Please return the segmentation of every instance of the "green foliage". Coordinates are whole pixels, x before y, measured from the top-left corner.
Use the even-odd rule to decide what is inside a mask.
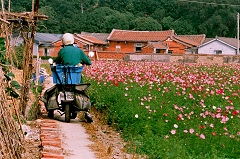
[[[125,13],[120,13],[118,12],[111,15],[107,16],[106,15],[104,22],[104,26],[106,26],[106,32],[111,32],[114,27],[114,29],[118,29],[129,30],[130,28],[130,24],[132,20],[133,18],[134,20],[134,16],[130,13],[129,12]]]
[[[22,65],[23,55],[23,45],[19,45],[21,46],[15,46],[14,50],[16,51],[14,53],[15,55],[13,59],[14,64],[18,69],[22,69]]]
[[[27,120],[32,121],[38,119],[38,118],[40,114],[40,110],[39,106],[37,102],[34,102],[34,103],[31,107],[28,113],[28,115]]]
[[[9,83],[9,84],[5,91],[7,92],[5,93],[7,93],[14,98],[18,98],[19,96],[17,92],[16,91],[17,89],[18,91],[21,87],[19,83],[17,81],[13,80],[15,76],[14,75],[12,72],[11,73],[9,67],[11,66],[8,61],[5,57],[5,50],[6,52],[5,44],[5,40],[4,38],[0,38],[0,63],[2,66],[3,64],[2,69],[4,73],[4,75]]]
[[[34,120],[38,119],[38,118],[41,113],[40,108],[38,104],[38,99],[41,94],[42,90],[43,90],[43,86],[41,85],[34,85],[31,90],[33,93],[36,99],[36,100],[31,106],[28,112],[27,120]]]
[[[177,34],[205,34],[209,37],[221,36],[236,37],[237,15],[240,11],[239,7],[233,5],[239,5],[239,0],[223,0],[215,1],[209,0],[189,2],[174,0],[150,0],[146,1],[132,0],[78,0],[80,1],[72,0],[45,0],[40,1],[39,12],[49,16],[48,20],[38,22],[38,31],[50,33],[62,33],[66,32],[79,33],[82,31],[89,32],[97,32],[110,33],[111,30],[115,28],[120,29],[128,29],[130,21],[132,25],[129,29],[150,30],[154,30],[158,29],[162,31],[161,24],[164,29],[175,29]],[[11,10],[16,12],[25,11],[31,11],[31,1],[27,0],[23,0],[19,1],[11,1]],[[141,18],[145,18],[150,24],[145,23]],[[171,20],[166,17],[171,17],[172,21],[166,21],[166,19]],[[223,4],[221,5],[214,5],[213,3]],[[131,14],[131,20],[129,20],[129,14]],[[156,20],[154,21],[147,18],[149,18]],[[7,0],[4,1],[7,5]]]
[[[145,30],[152,31],[162,30],[162,28],[161,23],[160,25],[157,21],[150,17],[140,17],[138,18],[137,18],[131,22],[131,28],[132,30],[136,30],[145,31]]]
[[[189,82],[170,82],[170,78],[163,82],[154,82],[143,85],[132,81],[130,83],[126,82],[117,82],[112,79],[103,82],[87,79],[84,80],[92,84],[88,91],[89,95],[94,107],[105,114],[107,123],[111,125],[121,132],[124,139],[128,143],[127,147],[130,152],[146,155],[151,159],[163,158],[196,159],[229,158],[236,158],[239,154],[239,123],[240,125],[239,115],[233,115],[233,109],[229,113],[225,107],[235,107],[234,109],[239,111],[239,95],[231,95],[235,92],[239,92],[239,82],[233,82],[232,77],[238,79],[239,71],[237,67],[233,68],[225,66],[208,65],[196,68],[190,68],[186,66],[188,77],[194,74],[194,72],[200,72],[198,76],[193,77],[198,78],[201,84],[195,84],[188,86]],[[225,124],[221,122],[221,118],[211,116],[217,113],[217,109],[212,106],[216,106],[221,109],[221,112],[229,117],[229,121]],[[215,84],[204,84],[205,77],[198,77],[204,74],[213,77]],[[224,85],[224,94],[218,93],[219,86],[221,89],[221,81],[231,81]],[[206,134],[206,139],[200,138],[200,134]],[[176,129],[177,133],[173,135],[170,131]],[[171,70],[165,70],[165,74],[170,74]],[[205,106],[200,106],[203,99]],[[196,132],[190,133],[191,127]],[[181,72],[173,66],[177,71],[177,75]],[[179,118],[179,114],[183,114],[183,118]],[[212,115],[209,115],[203,114],[211,112]],[[232,105],[229,102],[228,98],[231,99]],[[123,75],[122,78],[130,78]],[[106,80],[101,73],[102,79]],[[213,127],[209,126],[213,123]],[[191,94],[193,97],[188,96]],[[202,90],[208,90],[207,92]]]

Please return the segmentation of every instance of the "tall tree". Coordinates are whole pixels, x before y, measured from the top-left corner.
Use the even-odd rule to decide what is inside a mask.
[[[123,13],[116,12],[115,14],[105,17],[104,25],[106,28],[106,32],[110,33],[112,30],[113,29],[118,29],[129,30],[130,28],[130,23],[134,18],[134,16],[130,13],[129,12]]]
[[[135,19],[131,22],[131,26],[130,29],[133,30],[138,30],[142,31],[146,30],[149,31],[153,31],[162,30],[162,25],[157,22],[157,21],[150,17],[140,17]]]

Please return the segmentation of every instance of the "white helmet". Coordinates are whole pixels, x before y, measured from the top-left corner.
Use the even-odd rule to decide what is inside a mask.
[[[65,33],[62,37],[62,41],[64,45],[69,45],[74,43],[74,36],[73,35],[69,33]]]

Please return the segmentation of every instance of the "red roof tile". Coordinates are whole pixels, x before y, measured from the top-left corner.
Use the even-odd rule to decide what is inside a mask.
[[[75,34],[77,37],[86,41],[90,42],[94,44],[103,44],[103,45],[108,43],[106,42],[101,40],[96,38],[96,37],[84,35],[79,34]]]
[[[148,42],[150,43],[146,46],[150,46],[157,49],[168,49],[168,47],[164,44],[161,42]]]
[[[108,38],[106,38],[110,41],[129,41],[140,42],[157,41],[162,41],[168,38],[169,37],[174,35],[174,30],[160,31],[139,31],[123,30],[119,30],[113,29]]]
[[[81,35],[87,36],[91,36],[96,38],[102,41],[107,41],[107,37],[109,36],[109,33],[95,33],[85,32],[81,32]]]
[[[199,35],[175,35],[173,38],[187,44],[194,46],[200,46],[203,42],[204,41],[206,36],[204,35],[206,34],[201,34]]]

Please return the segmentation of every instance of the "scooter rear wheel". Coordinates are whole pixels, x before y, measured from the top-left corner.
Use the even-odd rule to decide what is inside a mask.
[[[75,119],[77,117],[77,113],[73,112],[72,114],[71,112],[71,119]]]
[[[48,117],[52,119],[54,118],[54,110],[48,110]]]
[[[69,124],[70,120],[70,106],[71,105],[67,104],[65,106],[65,122],[68,122]]]

